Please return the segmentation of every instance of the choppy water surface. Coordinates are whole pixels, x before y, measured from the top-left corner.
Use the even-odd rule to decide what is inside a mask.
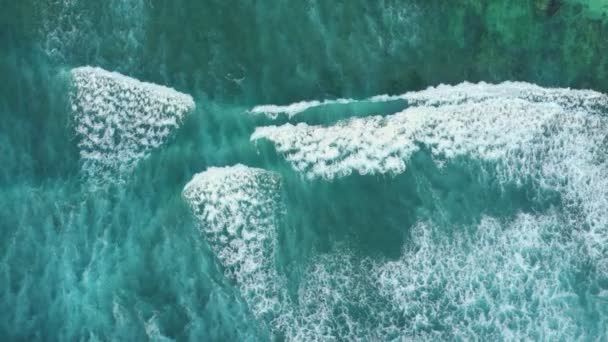
[[[347,1],[141,1],[28,0],[3,3],[0,18],[0,231],[0,340],[251,340],[367,340],[489,340],[602,341],[608,339],[608,47],[608,7],[601,1]]]

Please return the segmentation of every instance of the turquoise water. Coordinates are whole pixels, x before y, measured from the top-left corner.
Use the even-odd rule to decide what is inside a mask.
[[[336,2],[283,0],[265,3],[255,1],[25,0],[0,4],[0,201],[0,340],[35,340],[495,340],[602,341],[608,339],[608,117],[608,40],[608,8],[600,1],[360,1]],[[305,110],[254,110],[254,106],[300,103],[312,106]],[[97,69],[78,78],[77,68],[89,65],[133,77],[129,79]],[[476,86],[463,81],[498,83],[506,81],[528,82]],[[97,124],[109,135],[81,131]],[[417,92],[444,83],[459,86]],[[559,86],[594,91],[548,90]],[[149,82],[175,89],[155,88],[141,82]],[[314,106],[312,101],[341,100]],[[372,96],[405,94],[388,99]]]

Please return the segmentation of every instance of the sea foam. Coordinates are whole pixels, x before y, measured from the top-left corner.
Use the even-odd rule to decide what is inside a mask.
[[[281,305],[280,299],[279,278],[274,266],[277,224],[281,214],[281,180],[279,175],[273,172],[244,166],[239,164],[231,167],[211,168],[194,176],[183,190],[183,196],[197,219],[202,233],[224,269],[227,277],[234,281],[256,317],[270,322],[277,316]]]
[[[595,112],[608,108],[608,96],[592,90],[582,90],[566,88],[544,88],[537,85],[528,83],[507,81],[499,84],[491,84],[483,82],[477,83],[464,82],[453,86],[444,84],[421,91],[409,92],[401,95],[393,96],[382,95],[370,98],[374,101],[383,101],[399,99],[405,100],[411,105],[430,105],[437,106],[441,105],[479,102],[490,99],[520,99],[532,102],[547,103],[555,103],[567,109],[585,110]]]
[[[147,156],[153,150],[166,142],[174,130],[178,128],[186,114],[194,109],[195,104],[191,96],[163,86],[140,81],[120,74],[93,67],[80,67],[71,70],[73,85],[70,98],[75,130],[78,138],[78,144],[84,172],[91,176],[105,178],[131,171],[139,161]]]
[[[330,126],[315,126],[302,123],[257,128],[251,140],[269,140],[295,169],[312,178],[334,179],[355,173],[366,174],[403,173],[414,153],[428,153],[440,165],[460,157],[482,161],[481,167],[498,178],[500,183],[528,184],[530,180],[540,188],[557,191],[561,196],[560,210],[549,209],[543,214],[518,213],[515,217],[497,218],[485,216],[471,227],[453,226],[449,235],[438,222],[417,222],[411,232],[412,241],[404,246],[401,257],[395,260],[360,258],[341,248],[311,258],[296,289],[296,300],[287,295],[282,276],[275,271],[272,261],[276,248],[274,230],[277,210],[256,209],[264,202],[263,208],[278,208],[275,200],[268,201],[267,184],[257,179],[274,178],[268,171],[243,167],[212,169],[196,177],[186,188],[197,189],[189,202],[206,209],[193,209],[218,256],[256,315],[268,323],[270,330],[289,340],[369,339],[374,340],[406,339],[431,340],[487,338],[512,340],[592,338],[606,333],[585,330],[582,309],[575,309],[581,297],[574,279],[584,271],[586,285],[594,291],[588,299],[594,307],[608,292],[603,280],[608,279],[608,200],[605,195],[608,188],[606,149],[607,139],[606,96],[594,92],[546,89],[531,85],[519,89],[515,82],[495,86],[465,84],[453,88],[445,86],[411,94],[408,102],[418,104],[393,115],[349,119]],[[247,227],[265,238],[245,243],[232,225]],[[256,220],[243,219],[254,209]]]
[[[506,220],[485,216],[473,227],[451,226],[453,234],[446,234],[445,228],[434,222],[418,222],[411,232],[412,241],[403,247],[402,256],[395,260],[378,260],[356,257],[349,249],[338,248],[332,252],[316,256],[306,271],[298,292],[299,309],[295,327],[289,336],[294,340],[331,340],[336,338],[350,340],[502,340],[562,340],[591,339],[596,334],[586,329],[583,309],[575,305],[582,296],[577,292],[581,286],[574,279],[577,273],[586,272],[586,281],[596,287],[603,277],[597,270],[585,270],[580,261],[585,259],[577,241],[570,233],[571,227],[558,212],[552,211],[539,215],[519,213],[516,217]]]

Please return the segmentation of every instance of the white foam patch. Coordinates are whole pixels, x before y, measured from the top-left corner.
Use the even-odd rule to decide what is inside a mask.
[[[350,99],[337,99],[335,100],[329,100],[319,101],[315,100],[311,101],[303,101],[294,103],[287,105],[262,105],[256,106],[249,111],[250,113],[257,114],[263,114],[274,119],[282,114],[286,115],[290,118],[307,110],[318,107],[335,104],[346,104],[356,102],[356,100]]]
[[[573,278],[576,271],[576,260],[580,260],[574,241],[569,239],[567,226],[558,219],[558,215],[540,216],[521,214],[513,221],[505,224],[491,218],[484,218],[473,234],[461,233],[454,236],[447,236],[429,223],[421,223],[413,231],[413,244],[405,249],[400,259],[377,265],[373,273],[382,294],[392,299],[407,323],[401,327],[401,336],[423,340],[474,340],[479,338],[497,340],[566,340],[589,339],[582,313],[575,310],[580,299]]]
[[[486,216],[473,231],[459,227],[447,230],[427,222],[419,223],[412,231],[412,243],[405,246],[401,258],[392,261],[358,258],[346,249],[337,248],[333,253],[319,255],[312,259],[298,287],[296,301],[287,295],[286,282],[274,267],[277,221],[282,213],[280,201],[280,179],[277,173],[238,165],[231,167],[210,169],[197,175],[185,186],[183,195],[199,222],[200,228],[225,270],[227,276],[234,281],[256,317],[267,324],[273,335],[296,341],[417,339],[422,340],[468,340],[481,337],[510,340],[571,340],[580,336],[588,338],[582,312],[576,311],[579,303],[578,285],[573,280],[587,255],[565,214],[551,211],[545,215],[520,214],[507,223]],[[602,273],[600,269],[593,269],[590,274]]]
[[[141,81],[116,73],[93,67],[80,67],[71,70],[73,85],[71,95],[71,102],[79,149],[84,171],[90,176],[108,178],[113,174],[121,174],[130,170],[153,150],[166,142],[174,130],[178,128],[186,114],[194,109],[195,105],[192,97],[167,87]]]
[[[281,182],[278,174],[260,169],[237,165],[231,167],[211,168],[194,176],[183,190],[183,195],[199,222],[201,231],[224,268],[227,276],[235,282],[257,318],[273,319],[281,310],[279,278],[274,267],[277,222],[281,213],[281,203],[280,198]]]

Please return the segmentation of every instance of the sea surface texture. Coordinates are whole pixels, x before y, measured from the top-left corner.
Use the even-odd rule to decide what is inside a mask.
[[[0,341],[608,341],[608,2],[601,0],[362,0],[340,1],[311,0],[241,1],[215,0],[0,0]]]

